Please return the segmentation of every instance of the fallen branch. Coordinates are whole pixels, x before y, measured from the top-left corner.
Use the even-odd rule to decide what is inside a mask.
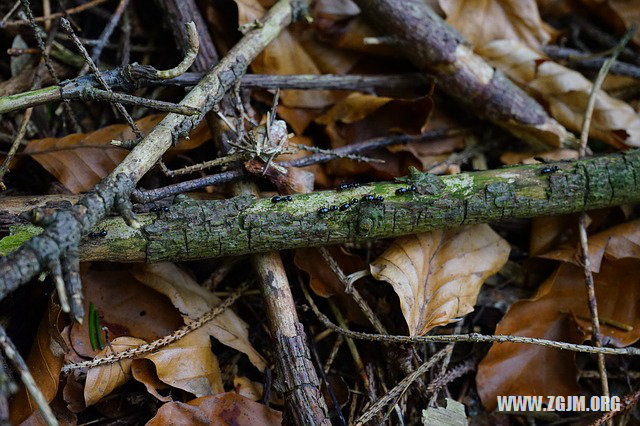
[[[241,86],[248,88],[271,89],[324,90],[345,90],[371,93],[379,89],[402,89],[427,87],[433,80],[423,73],[407,73],[409,74],[377,75],[262,75],[250,74],[241,77]],[[0,98],[0,114],[24,109],[48,103],[81,98],[82,92],[92,88],[100,88],[98,83],[93,76],[85,76],[63,82],[59,85],[7,96]],[[121,68],[102,72],[101,76],[114,91],[120,89],[128,91],[141,87],[154,86],[170,86],[187,87],[196,85],[205,74],[197,72],[186,73],[166,80],[155,79],[152,67],[133,64]]]
[[[638,202],[640,196],[640,150],[575,161],[519,166],[440,177],[428,174],[416,173],[401,183],[377,182],[344,191],[322,191],[292,196],[292,201],[274,204],[269,199],[244,196],[221,200],[194,201],[184,196],[166,212],[138,215],[143,228],[137,231],[127,227],[121,218],[108,218],[96,225],[94,231],[107,230],[107,237],[84,240],[81,252],[82,260],[103,260],[133,262],[173,261],[235,255],[313,246],[318,246],[399,236],[438,229],[517,218],[527,218],[569,213]],[[358,203],[342,211],[318,212],[322,207],[339,206],[351,201],[358,198]],[[396,195],[397,189],[409,187],[412,182],[419,192]],[[360,200],[367,194],[384,197],[383,201]]]

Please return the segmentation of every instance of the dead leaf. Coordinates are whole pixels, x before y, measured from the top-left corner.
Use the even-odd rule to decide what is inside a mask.
[[[540,46],[548,43],[554,32],[551,27],[545,24],[541,19],[535,0],[439,0],[440,7],[444,10],[447,17],[446,21],[455,28],[474,46],[483,46],[492,41],[503,39],[516,40],[534,49],[539,49]]]
[[[58,392],[59,381],[66,346],[59,331],[59,322],[63,319],[60,306],[50,301],[47,313],[40,322],[33,346],[26,361],[30,372],[48,403],[52,401]],[[18,392],[10,401],[9,411],[12,424],[18,424],[22,422],[38,410],[36,405],[31,396],[20,382],[20,388]]]
[[[144,384],[148,392],[162,402],[168,402],[172,400],[171,396],[162,396],[157,390],[169,387],[159,379],[153,363],[149,360],[140,358],[142,359],[134,359],[131,365],[131,371],[133,378],[139,382]]]
[[[125,359],[115,363],[88,369],[84,391],[84,395],[86,406],[91,406],[120,386],[124,384],[131,377],[131,359]],[[111,345],[106,347],[97,354],[98,357],[103,357],[107,355],[120,352],[140,345],[146,343],[144,340],[131,337],[118,337],[111,342]]]
[[[221,425],[247,426],[262,425],[280,425],[282,421],[282,413],[232,392],[219,395],[198,398],[187,403],[175,402],[166,403],[159,408],[156,416],[148,422],[146,426],[157,426],[169,424],[181,425],[202,426],[214,424]]]
[[[581,74],[547,59],[536,51],[519,42],[512,40],[497,40],[479,48],[479,53],[486,59],[501,70],[522,87],[531,92],[546,102],[553,117],[568,128],[577,132],[581,130],[584,114],[593,84]],[[640,146],[640,116],[629,104],[610,96],[600,89],[597,94],[589,136],[601,139],[615,147]]]
[[[157,263],[153,264],[136,265],[133,273],[136,278],[148,286],[167,296],[182,315],[186,321],[195,319],[206,313],[221,302],[219,298],[198,284],[186,273],[172,263]],[[209,335],[214,337],[222,343],[239,351],[246,354],[253,365],[262,372],[266,366],[266,362],[250,343],[248,337],[248,325],[231,310],[227,309],[226,311],[201,328]]]
[[[165,347],[158,351],[144,356],[155,364],[158,377],[161,381],[174,387],[188,391],[198,397],[224,392],[219,364],[217,358],[212,351],[208,333],[205,328],[201,328],[188,334],[180,340]]]
[[[235,376],[233,380],[234,390],[236,393],[253,401],[258,401],[262,398],[263,392],[263,385],[259,383],[252,381],[248,378],[243,376]]]
[[[640,259],[640,220],[636,220],[612,227],[594,235],[589,236],[588,243],[588,253],[591,264],[591,270],[598,273],[604,258],[612,259],[618,259],[629,258]],[[556,249],[537,256],[539,257],[573,263],[577,265],[581,265],[580,258],[581,251],[577,242],[573,241],[569,241]]]
[[[485,224],[453,230],[430,232],[398,238],[384,253],[370,265],[373,278],[390,282],[399,298],[402,311],[408,326],[410,335],[424,335],[434,327],[450,323],[472,311],[480,288],[485,279],[497,272],[507,261],[510,249],[509,244]]]
[[[82,134],[73,134],[60,138],[49,138],[30,141],[24,151],[32,157],[68,189],[75,194],[81,193],[89,190],[116,167],[127,155],[129,151],[110,145],[111,140],[125,140],[134,138],[133,132],[127,124],[114,124],[90,133]],[[181,139],[173,152],[174,154],[188,149],[192,149],[210,138],[210,134],[206,125],[202,124],[191,133],[187,143],[182,144],[186,139]],[[166,114],[154,114],[141,119],[135,122],[143,133],[150,131]]]
[[[168,335],[183,325],[183,321],[174,307],[164,295],[150,289],[135,279],[131,273],[125,267],[111,266],[109,270],[102,270],[96,267],[81,271],[84,298],[85,312],[89,312],[89,302],[93,303],[100,317],[101,325],[108,328],[108,336],[103,333],[103,337],[105,341],[122,336],[136,337],[148,341],[152,341]],[[77,354],[82,356],[92,358],[96,356],[97,352],[92,350],[89,338],[88,321],[84,321],[81,325],[76,323],[72,324],[70,346],[74,349],[69,355]],[[77,359],[66,359],[65,362],[75,362]]]
[[[399,133],[414,134],[420,134],[427,128],[427,124],[433,104],[430,98],[426,97],[410,100],[389,98],[357,93],[353,93],[336,104],[324,114],[316,119],[317,123],[325,125],[325,130],[331,141],[331,148],[336,148],[370,139]],[[382,159],[386,163],[357,163],[353,161],[340,159],[332,161],[327,167],[330,172],[341,176],[359,174],[373,170],[377,172],[381,178],[390,178],[405,175],[409,165],[420,166],[409,156],[392,155],[386,150],[366,153],[367,157]]]
[[[490,411],[496,408],[496,395],[575,395],[579,393],[574,353],[536,345],[501,343],[493,344],[488,354],[479,365],[476,381],[478,392],[486,409]],[[568,263],[563,263],[550,278],[543,283],[534,298],[514,303],[497,327],[495,333],[548,339],[572,343],[581,343],[589,337],[590,319],[582,268]],[[608,338],[606,343],[621,346],[632,344],[640,338],[640,317],[636,314],[640,308],[640,262],[635,258],[603,262],[599,273],[594,274],[596,296],[600,318],[604,322],[601,328],[602,334]],[[606,324],[607,319],[634,327],[631,331],[624,331]],[[573,317],[577,319],[579,324],[574,323]],[[586,335],[579,330],[587,331]]]

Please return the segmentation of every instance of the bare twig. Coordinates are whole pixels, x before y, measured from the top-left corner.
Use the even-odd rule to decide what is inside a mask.
[[[250,74],[242,77],[241,86],[250,88],[314,90],[318,89],[374,92],[378,89],[389,89],[417,88],[425,86],[425,79],[424,74],[404,74],[377,76],[355,75],[261,75]],[[156,78],[156,70],[152,74],[148,71],[150,67],[134,64],[107,71],[101,73],[102,78],[107,81],[113,90],[124,88],[150,86],[167,86],[188,87],[196,85],[205,73],[195,72],[188,72],[176,77],[164,80]],[[100,86],[96,80],[85,77],[79,77],[64,83],[62,86],[52,86],[36,92],[27,92],[0,98],[0,113],[11,112],[46,103],[59,101],[69,96],[74,92],[81,91],[88,87],[95,87]]]
[[[4,328],[0,326],[0,345],[6,357],[11,363],[15,369],[20,375],[23,383],[33,398],[36,405],[40,410],[43,417],[48,425],[58,425],[57,419],[51,410],[45,397],[37,386],[33,377],[29,371],[28,367],[16,348],[5,332]]]
[[[186,28],[188,36],[188,42],[189,44],[184,57],[180,63],[173,68],[166,70],[158,70],[156,73],[156,78],[164,80],[174,78],[186,72],[193,63],[198,53],[199,45],[198,35],[195,24],[196,23],[191,22],[186,23]]]
[[[590,426],[600,426],[606,422],[610,422],[614,417],[624,411],[628,410],[632,408],[637,404],[640,399],[640,389],[632,393],[626,395],[622,398],[620,406],[620,410],[616,411],[610,411],[606,413],[601,417],[592,423]]]
[[[413,142],[426,142],[467,133],[470,129],[438,129],[418,135],[395,135],[371,139],[363,142],[347,145],[333,150],[331,154],[319,153],[289,161],[276,163],[283,167],[303,167],[332,160],[338,155],[346,155],[385,147],[393,145],[405,144]],[[138,190],[133,193],[134,199],[139,202],[149,202],[174,195],[195,190],[204,187],[239,180],[245,176],[242,170],[232,170],[217,174],[187,181],[152,190],[144,191]]]
[[[110,20],[98,39],[98,43],[93,48],[90,56],[93,62],[97,64],[105,46],[116,27],[124,11],[128,4],[129,0],[121,0],[111,16]],[[90,65],[88,63],[80,70],[79,75],[84,75],[89,69]]]
[[[632,347],[620,348],[596,347],[542,339],[521,336],[503,335],[483,335],[478,333],[474,333],[457,335],[441,335],[421,336],[409,337],[411,336],[371,334],[346,330],[332,323],[325,315],[320,312],[307,291],[303,291],[310,306],[323,325],[347,337],[363,340],[383,342],[403,343],[412,344],[435,343],[470,342],[484,343],[483,342],[515,343],[530,344],[554,348],[576,352],[615,355],[625,355],[640,356],[640,349]]]
[[[567,60],[571,64],[580,68],[600,70],[608,58],[601,57],[595,58],[590,55],[586,55],[582,52],[578,50],[552,45],[543,46],[543,52],[553,59]],[[609,72],[616,75],[621,75],[630,77],[640,79],[640,67],[630,64],[618,61],[614,61]]]
[[[157,350],[179,340],[191,332],[197,330],[211,321],[226,311],[248,289],[248,284],[245,283],[222,302],[206,313],[194,320],[188,323],[171,334],[149,343],[144,344],[121,352],[111,354],[101,358],[95,358],[91,360],[78,363],[64,365],[61,372],[65,374],[71,371],[84,368],[91,368],[103,365],[112,364],[124,359],[135,358]]]
[[[588,304],[591,316],[593,342],[597,348],[602,346],[602,340],[594,282],[588,250],[588,242],[586,228],[587,214],[583,212],[580,216],[579,221],[579,234],[581,250],[581,255],[588,299]],[[621,40],[608,59],[604,62],[592,87],[589,97],[584,117],[580,140],[580,157],[584,157],[587,152],[587,146],[589,131],[597,94],[609,70],[618,56],[635,32],[635,27],[632,27]],[[609,388],[606,370],[604,354],[598,354],[598,368],[600,373],[602,394],[609,397]]]
[[[385,328],[372,310],[368,305],[364,299],[353,285],[353,283],[349,280],[335,260],[325,247],[320,247],[319,250],[322,256],[328,264],[332,271],[335,273],[339,280],[344,286],[345,293],[349,294],[353,298],[369,321],[374,327],[378,333],[384,334],[388,334]]]
[[[153,99],[149,99],[121,93],[93,88],[88,88],[78,94],[78,98],[86,101],[95,100],[100,100],[114,103],[141,106],[161,111],[171,112],[184,115],[194,115],[199,114],[199,110],[195,108],[170,102],[161,101]]]

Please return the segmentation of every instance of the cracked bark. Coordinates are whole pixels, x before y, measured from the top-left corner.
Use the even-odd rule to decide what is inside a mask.
[[[220,63],[193,88],[181,103],[202,110],[201,116],[187,117],[175,114],[168,114],[130,153],[94,190],[82,198],[79,203],[68,209],[53,211],[47,217],[43,234],[33,238],[11,254],[0,259],[0,296],[4,297],[10,292],[33,277],[45,268],[52,268],[60,257],[70,257],[72,268],[75,263],[73,255],[81,235],[89,233],[90,229],[112,209],[118,199],[126,199],[136,183],[158,160],[167,149],[176,143],[179,137],[186,136],[221,99],[225,93],[244,72],[251,61],[299,12],[300,2],[292,0],[280,0],[269,11],[263,20],[262,25],[248,32]],[[72,271],[63,271],[65,275],[73,277]]]
[[[508,218],[523,218],[571,213],[640,201],[640,150],[575,161],[511,167],[439,177],[432,175],[417,174],[404,183],[380,182],[345,191],[324,191],[295,195],[292,202],[273,204],[270,200],[246,195],[219,201],[183,201],[171,206],[168,212],[139,215],[143,228],[139,231],[128,228],[120,218],[109,218],[102,221],[94,230],[107,229],[109,234],[103,239],[84,239],[81,249],[82,260],[140,261],[159,262],[216,257],[384,238],[472,224],[493,222]],[[360,202],[348,211],[318,215],[320,207],[340,204],[366,194],[382,195],[385,199],[383,203]],[[396,189],[407,186],[408,182],[416,182],[421,194],[395,196]],[[556,165],[560,170],[551,174],[542,174],[543,169]],[[187,240],[189,252],[185,250]]]
[[[560,124],[548,115],[541,105],[476,54],[460,34],[445,22],[422,0],[355,0],[365,16],[382,31],[392,36],[395,44],[415,66],[434,75],[437,85],[444,88],[445,92],[480,117],[485,118],[538,147],[542,144],[553,147],[564,146],[576,146],[576,138]]]

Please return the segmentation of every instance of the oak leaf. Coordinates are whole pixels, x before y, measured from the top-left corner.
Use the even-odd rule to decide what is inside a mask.
[[[371,264],[371,273],[377,279],[389,282],[400,299],[401,309],[408,326],[410,335],[424,335],[435,327],[450,323],[472,311],[480,289],[485,279],[497,272],[507,261],[510,249],[509,244],[485,224],[445,231],[440,230],[403,237],[395,240],[385,252]]]

